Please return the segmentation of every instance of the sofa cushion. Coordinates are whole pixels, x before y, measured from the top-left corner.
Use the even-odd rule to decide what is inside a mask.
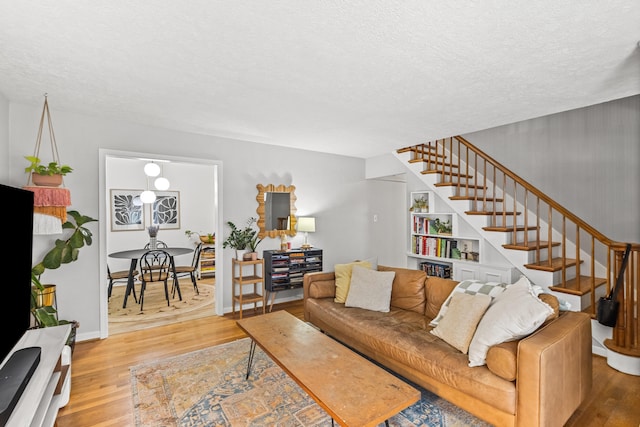
[[[517,349],[519,340],[514,341],[504,342],[490,347],[487,353],[486,360],[487,367],[491,372],[508,381],[514,381],[517,377]]]
[[[332,280],[320,280],[314,281],[310,284],[309,289],[309,298],[335,298],[335,279]]]
[[[459,282],[449,279],[440,278],[440,277],[431,276],[426,279],[425,286],[426,303],[425,310],[425,316],[432,320],[437,316],[440,309],[443,304],[452,292]]]
[[[475,294],[483,294],[495,297],[501,294],[505,290],[506,284],[495,282],[484,282],[477,280],[464,280],[457,285],[449,296],[442,305],[438,314],[430,323],[431,326],[436,326],[445,314],[450,303],[452,297],[455,292],[460,292],[474,295]]]
[[[343,338],[346,344],[360,350],[382,363],[392,361],[395,365],[408,367],[409,371],[414,372],[419,376],[432,378],[508,413],[516,413],[516,390],[515,383],[503,379],[490,372],[487,367],[469,368],[468,357],[429,332],[432,328],[427,325],[428,320],[424,315],[410,311],[391,308],[390,312],[385,313],[355,308],[348,308],[343,304],[334,303],[332,299],[308,299],[309,321],[328,334],[339,339]]]
[[[473,295],[459,292],[455,292],[452,298],[445,316],[441,319],[437,327],[431,330],[432,334],[437,336],[449,344],[463,353],[467,354],[469,345],[479,322],[485,312],[491,303],[492,298],[488,295],[480,294]]]
[[[348,294],[351,278],[352,268],[355,264],[367,268],[371,268],[371,263],[364,261],[358,261],[356,262],[334,265],[336,290],[335,293],[335,302],[341,303],[345,302]]]
[[[379,265],[377,271],[390,271],[395,272],[392,289],[390,306],[395,308],[408,310],[423,314],[425,307],[425,281],[427,277],[426,272],[419,270],[415,270],[404,268],[398,268],[383,266]]]
[[[377,271],[355,265],[352,269],[352,276],[348,294],[345,303],[345,307],[357,307],[369,310],[384,312],[389,312],[392,284],[396,272],[388,271]]]
[[[545,320],[549,316],[553,314],[553,309],[547,304],[542,301],[535,295],[527,278],[523,276],[515,284],[509,285],[504,292],[496,297],[494,302],[486,312],[480,322],[469,347],[469,366],[484,366],[489,347],[504,342],[520,339],[534,332]]]

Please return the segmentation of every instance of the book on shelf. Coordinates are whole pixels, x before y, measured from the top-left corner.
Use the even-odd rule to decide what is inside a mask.
[[[430,262],[424,262],[420,264],[422,270],[426,272],[428,276],[447,278],[451,278],[452,271],[450,266],[446,264],[442,264]]]
[[[424,235],[412,235],[412,253],[419,255],[446,258],[460,259],[461,257],[458,241],[452,238],[428,236]]]

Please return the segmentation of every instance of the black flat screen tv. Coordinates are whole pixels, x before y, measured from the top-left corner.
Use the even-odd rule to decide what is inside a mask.
[[[0,311],[0,323],[2,330],[0,341],[0,362],[5,359],[22,336],[29,328],[31,323],[30,303],[31,297],[31,279],[33,236],[33,217],[34,193],[20,188],[0,184],[0,200],[4,200],[4,205],[0,210],[0,222],[5,228],[5,236],[1,252],[5,264],[2,287],[2,293],[3,307]],[[12,230],[11,237],[7,234]]]

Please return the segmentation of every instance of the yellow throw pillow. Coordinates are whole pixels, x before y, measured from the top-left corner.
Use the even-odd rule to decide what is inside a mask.
[[[337,264],[334,266],[336,289],[334,301],[337,303],[345,303],[349,290],[353,266],[357,265],[371,270],[371,264],[367,261],[360,261],[344,264]]]

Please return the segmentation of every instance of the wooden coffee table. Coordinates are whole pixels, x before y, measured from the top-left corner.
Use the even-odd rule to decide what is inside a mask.
[[[416,402],[420,399],[420,392],[378,366],[306,323],[285,311],[279,311],[236,321],[238,325],[252,340],[247,371],[248,378],[256,344],[276,363],[337,422],[344,426],[374,426],[386,421],[392,416]]]

